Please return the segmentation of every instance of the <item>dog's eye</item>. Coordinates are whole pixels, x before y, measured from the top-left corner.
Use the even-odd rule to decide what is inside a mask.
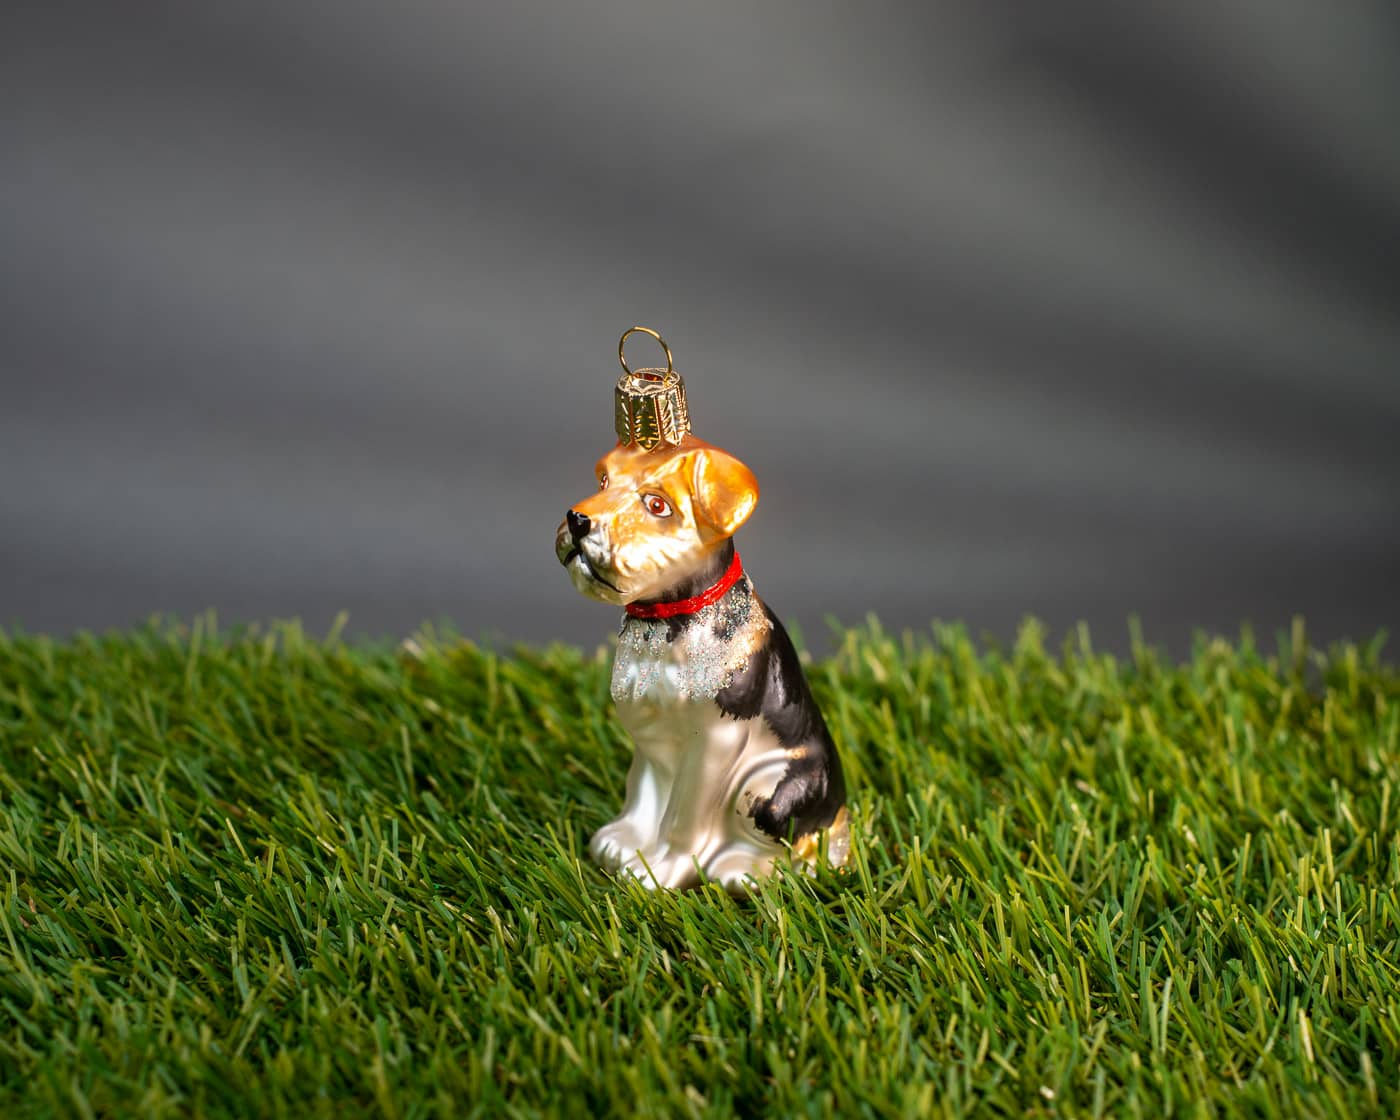
[[[599,483],[600,490],[607,490],[609,483],[609,478],[607,474],[603,474],[600,478]]]
[[[672,512],[672,507],[666,499],[656,494],[644,494],[643,499],[645,507],[650,514],[657,517],[669,517]]]

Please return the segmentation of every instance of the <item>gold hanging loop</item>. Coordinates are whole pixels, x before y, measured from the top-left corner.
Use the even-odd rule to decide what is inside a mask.
[[[638,325],[634,325],[623,333],[619,341],[618,350],[618,359],[625,373],[631,376],[634,372],[628,365],[625,359],[624,351],[626,341],[633,333],[644,333],[654,338],[664,351],[667,360],[666,375],[674,373],[672,353],[668,345],[658,332],[650,328]],[[650,370],[636,371],[649,380],[663,380],[654,371]]]

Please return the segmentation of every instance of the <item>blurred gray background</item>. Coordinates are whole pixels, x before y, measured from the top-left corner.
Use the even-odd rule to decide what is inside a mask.
[[[395,637],[434,617],[495,640],[600,642],[615,612],[577,597],[552,556],[553,529],[610,442],[616,336],[635,321],[661,329],[687,379],[696,433],[748,460],[765,494],[739,545],[762,593],[820,649],[828,617],[921,627],[937,615],[1005,636],[1029,613],[1059,628],[1086,618],[1103,645],[1122,645],[1133,612],[1151,640],[1182,650],[1193,627],[1271,634],[1301,611],[1319,637],[1367,636],[1400,617],[1400,12],[1393,0],[929,5],[292,3],[7,6],[0,42],[0,624],[63,634],[216,608],[222,623],[295,615],[321,630],[344,608],[356,633]]]

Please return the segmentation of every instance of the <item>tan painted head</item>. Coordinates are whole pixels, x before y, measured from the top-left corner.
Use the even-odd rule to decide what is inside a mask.
[[[730,454],[687,434],[680,444],[644,451],[634,443],[617,446],[600,459],[595,468],[599,490],[574,505],[556,533],[556,553],[578,590],[591,597],[619,605],[659,596],[697,571],[750,516],[760,495],[757,481],[747,466]]]

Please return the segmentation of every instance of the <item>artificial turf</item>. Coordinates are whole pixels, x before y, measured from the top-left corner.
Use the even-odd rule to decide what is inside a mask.
[[[220,635],[205,621],[96,638],[0,637],[0,1113],[6,1116],[929,1115],[1390,1115],[1400,1114],[1400,678],[1373,644],[1310,650],[1297,627],[1272,652],[1203,637],[1181,665],[1134,641],[1125,658],[1093,653],[1082,630],[1051,652],[1033,624],[1008,649],[978,648],[955,626],[897,639],[872,626],[849,634],[809,674],[843,753],[853,795],[854,859],[847,872],[771,881],[745,902],[718,891],[658,895],[611,880],[586,862],[586,837],[618,807],[629,748],[609,709],[607,656],[563,648],[503,655],[425,633],[415,655],[308,638],[296,626]]]

